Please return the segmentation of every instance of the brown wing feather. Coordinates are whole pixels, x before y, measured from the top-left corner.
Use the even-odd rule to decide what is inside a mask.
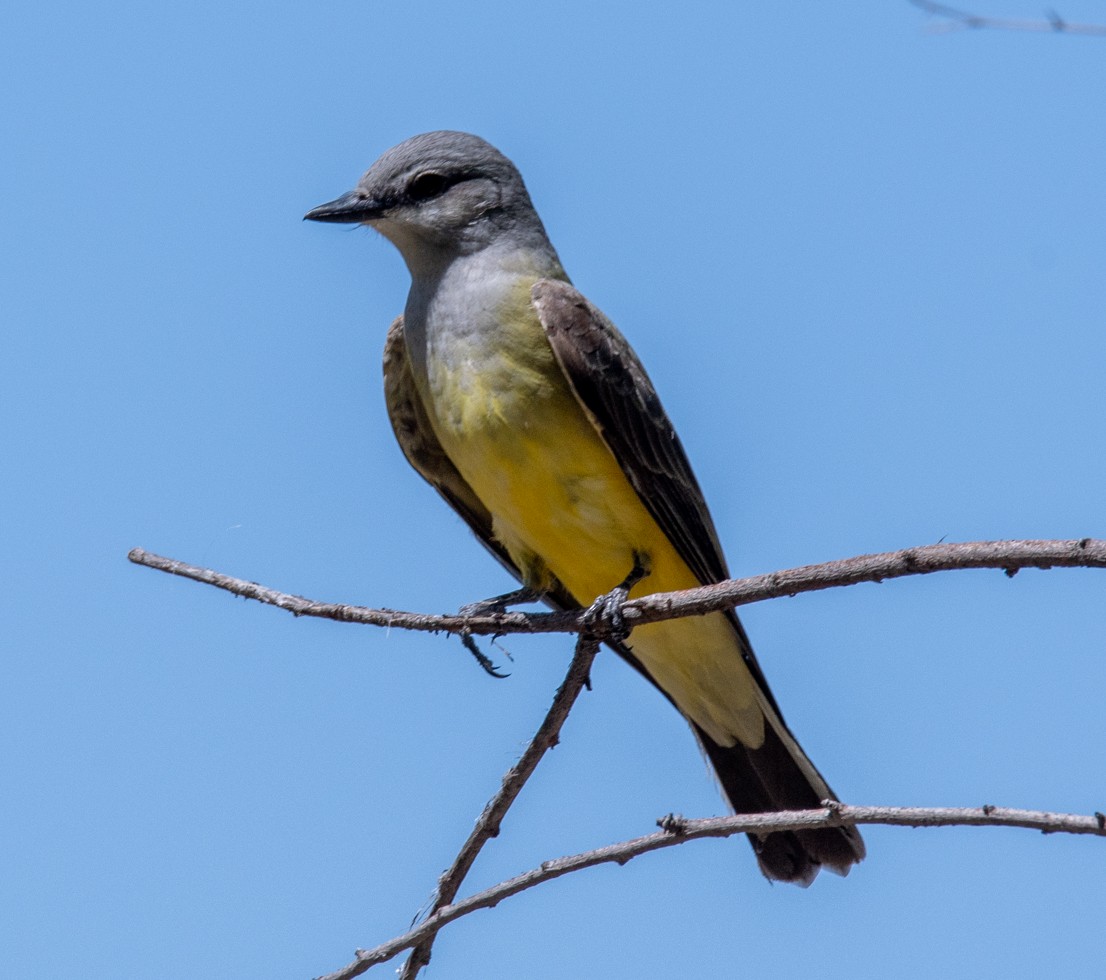
[[[386,338],[383,361],[385,403],[397,442],[411,466],[435,489],[466,522],[484,545],[513,576],[518,577],[519,573],[506,551],[493,537],[491,516],[453,464],[438,441],[416,388],[408,357],[403,328],[403,317],[399,316],[392,324]]]
[[[532,286],[531,297],[553,350],[582,407],[588,413],[641,500],[691,570],[704,585],[729,578],[729,572],[705,499],[680,441],[641,362],[620,331],[593,305],[568,282],[544,279]],[[748,637],[735,613],[726,613],[739,639],[746,664],[782,721],[782,715],[752,650]]]
[[[583,407],[587,410],[639,496],[698,579],[705,584],[727,578],[728,572],[717,534],[702,493],[680,441],[641,362],[617,328],[568,282],[541,279],[532,289],[532,299],[555,354]]]

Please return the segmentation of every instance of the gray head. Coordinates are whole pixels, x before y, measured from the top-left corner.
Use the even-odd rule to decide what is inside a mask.
[[[551,249],[517,168],[489,143],[471,134],[452,131],[438,131],[415,136],[387,151],[368,169],[354,190],[307,213],[306,219],[321,221],[368,224],[382,233],[398,247],[412,269],[481,250],[493,244]]]

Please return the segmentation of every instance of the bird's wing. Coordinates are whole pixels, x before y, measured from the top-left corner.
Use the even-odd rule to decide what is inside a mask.
[[[567,282],[544,279],[532,286],[531,297],[556,357],[580,403],[607,444],[637,494],[695,576],[706,585],[729,577],[719,540],[702,493],[680,441],[641,362],[623,336],[603,314]]]
[[[408,357],[403,328],[403,317],[399,316],[391,325],[385,343],[383,363],[385,404],[397,442],[411,466],[435,489],[466,522],[483,544],[512,575],[521,579],[520,573],[504,548],[495,540],[491,515],[456,468],[440,444],[417,390]]]
[[[543,278],[532,287],[531,298],[556,357],[577,398],[610,449],[636,493],[696,577],[706,585],[730,576],[707,504],[680,441],[641,362],[622,334],[597,308],[567,282]],[[737,614],[731,609],[725,612],[736,634],[742,658],[780,721],[784,719]]]

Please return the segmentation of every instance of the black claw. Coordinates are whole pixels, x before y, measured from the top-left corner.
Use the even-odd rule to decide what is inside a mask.
[[[482,669],[490,676],[500,679],[505,679],[511,675],[499,672],[492,661],[481,651],[470,634],[461,634],[461,640],[466,649],[470,652]]]
[[[498,596],[464,605],[459,609],[459,615],[463,617],[485,615],[506,612],[508,608],[514,605],[527,604],[540,601],[542,595],[527,587]],[[497,671],[491,659],[480,650],[470,633],[461,633],[461,639],[463,644],[484,671],[491,676],[502,679],[511,675]]]

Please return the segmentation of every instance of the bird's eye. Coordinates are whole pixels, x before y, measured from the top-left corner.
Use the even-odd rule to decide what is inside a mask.
[[[417,202],[428,200],[440,194],[450,186],[450,181],[444,175],[433,172],[425,172],[415,177],[408,186],[407,192],[410,199]]]

